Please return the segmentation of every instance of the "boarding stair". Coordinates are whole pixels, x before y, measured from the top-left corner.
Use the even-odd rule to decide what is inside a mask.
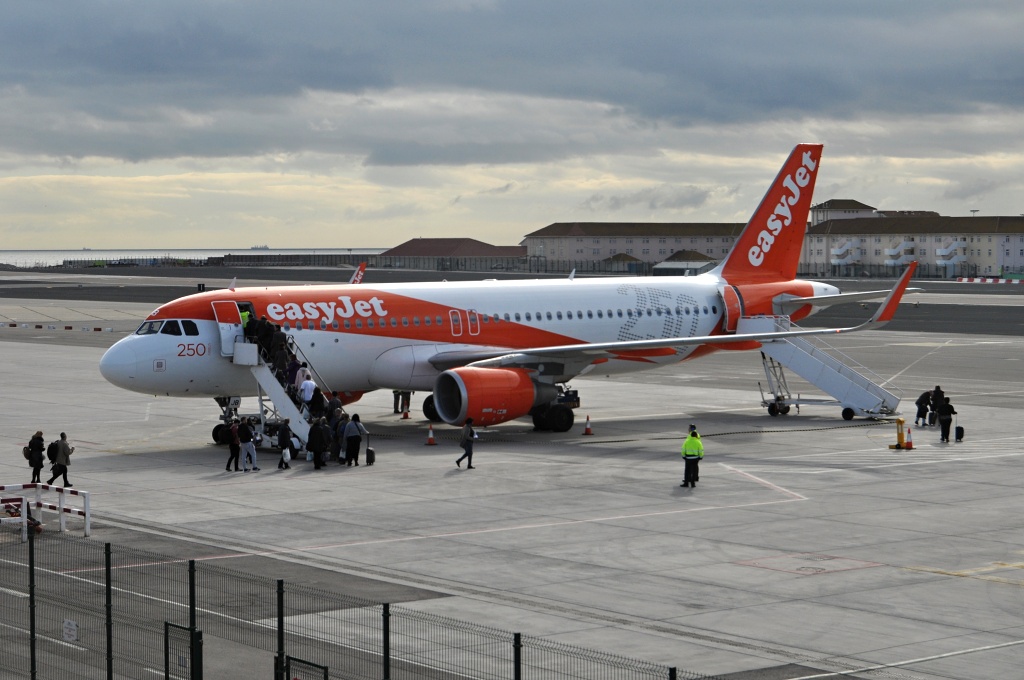
[[[902,395],[900,390],[817,337],[816,344],[803,337],[788,337],[762,341],[762,358],[765,370],[769,395],[765,396],[762,387],[762,401],[771,415],[787,414],[791,405],[815,403],[841,406],[843,418],[850,421],[854,416],[871,417],[885,417],[896,415]],[[736,334],[798,331],[787,316],[741,317]],[[793,397],[786,383],[784,366],[834,398],[830,400],[824,399]]]
[[[258,344],[236,341],[233,351],[233,363],[249,367],[259,387],[258,395],[263,423],[272,422],[276,425],[287,417],[290,421],[289,426],[293,434],[304,444],[308,440],[309,428],[304,410],[297,407],[285,388],[260,356]]]

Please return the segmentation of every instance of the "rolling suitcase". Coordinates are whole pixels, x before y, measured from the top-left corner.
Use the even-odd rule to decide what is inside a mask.
[[[375,451],[369,444],[369,435],[367,435],[367,446],[365,456],[365,463],[368,467],[375,463]]]
[[[955,440],[956,442],[960,442],[963,440],[965,432],[964,427],[957,425],[954,432]]]
[[[931,427],[936,425],[938,416],[936,411],[930,411],[928,415],[928,423]]]

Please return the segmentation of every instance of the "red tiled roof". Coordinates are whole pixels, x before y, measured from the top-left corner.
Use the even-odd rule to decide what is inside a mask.
[[[423,257],[524,257],[528,254],[525,246],[497,246],[469,238],[416,238],[399,245],[382,253],[381,256]]]

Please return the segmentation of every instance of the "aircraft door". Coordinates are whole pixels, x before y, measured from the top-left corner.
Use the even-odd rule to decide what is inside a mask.
[[[244,334],[240,312],[237,303],[233,301],[213,301],[212,307],[219,326],[221,346],[220,352],[223,357],[233,357],[234,345],[236,339],[240,341],[244,340]]]
[[[734,286],[726,285],[720,288],[720,293],[723,303],[723,327],[725,331],[732,333],[736,331],[739,318],[743,315],[743,302],[737,289]]]

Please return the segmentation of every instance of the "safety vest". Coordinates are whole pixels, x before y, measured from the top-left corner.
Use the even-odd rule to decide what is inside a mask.
[[[698,434],[692,431],[683,444],[681,452],[682,457],[687,460],[702,459],[704,454],[703,445]]]

